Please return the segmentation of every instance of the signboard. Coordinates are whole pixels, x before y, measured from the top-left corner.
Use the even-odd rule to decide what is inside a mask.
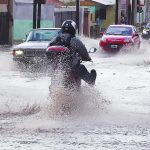
[[[7,5],[5,4],[0,4],[0,12],[7,12]]]
[[[8,0],[0,0],[0,4],[8,4]]]
[[[140,4],[140,6],[144,6],[145,4],[145,0],[139,0]]]
[[[41,4],[46,4],[46,0],[41,0]]]
[[[92,1],[80,1],[80,6],[92,6],[96,5],[96,3]]]

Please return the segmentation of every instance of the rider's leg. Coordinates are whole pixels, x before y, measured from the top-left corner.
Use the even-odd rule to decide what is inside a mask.
[[[81,77],[81,79],[82,79],[86,82],[91,85],[94,85],[95,83],[96,78],[97,74],[96,75],[96,70],[92,69],[90,73],[88,71],[84,65],[81,64],[76,67],[76,71],[77,75]]]

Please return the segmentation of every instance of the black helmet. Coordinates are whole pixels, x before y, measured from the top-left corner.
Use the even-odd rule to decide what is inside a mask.
[[[68,33],[74,36],[76,33],[77,28],[76,23],[72,20],[65,20],[62,24],[62,33]]]

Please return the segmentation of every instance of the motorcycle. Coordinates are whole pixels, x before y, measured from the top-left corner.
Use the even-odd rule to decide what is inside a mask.
[[[46,51],[46,55],[51,67],[51,83],[49,87],[50,95],[51,99],[57,103],[58,104],[55,104],[57,108],[59,108],[63,106],[63,112],[67,110],[73,106],[75,105],[72,103],[80,90],[81,86],[81,78],[78,76],[77,75],[75,71],[72,67],[72,58],[75,57],[76,57],[80,60],[77,60],[81,63],[82,62],[81,58],[77,53],[73,52],[68,48],[63,46],[49,46]],[[91,48],[90,48],[88,52],[91,53],[97,52],[96,51],[97,49],[93,47]],[[61,99],[65,99],[65,103],[64,105],[64,100]]]
[[[81,64],[82,61],[79,55],[74,52],[70,52],[72,51],[68,48],[63,46],[51,46],[47,48],[46,53],[47,58],[50,63],[53,74],[52,77],[52,81],[50,82],[54,82],[51,84],[55,84],[55,79],[59,74],[60,72],[62,79],[61,77],[61,82],[65,89],[66,88],[73,88],[77,90],[79,90],[81,86],[81,81],[80,77],[77,76],[74,69],[72,67],[72,61],[73,57],[78,57],[78,58]],[[90,48],[88,52],[91,53],[97,52],[96,51],[97,49],[93,47],[91,48]],[[79,56],[74,56],[77,55]]]

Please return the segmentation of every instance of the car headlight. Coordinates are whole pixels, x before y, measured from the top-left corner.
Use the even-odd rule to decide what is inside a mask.
[[[131,42],[131,39],[130,38],[127,38],[123,41],[127,43]]]
[[[145,30],[144,29],[142,33],[144,34],[148,34],[149,33]]]
[[[13,55],[18,56],[22,56],[24,54],[23,51],[24,50],[13,50]]]
[[[102,35],[101,41],[106,42],[106,38],[103,36]]]

